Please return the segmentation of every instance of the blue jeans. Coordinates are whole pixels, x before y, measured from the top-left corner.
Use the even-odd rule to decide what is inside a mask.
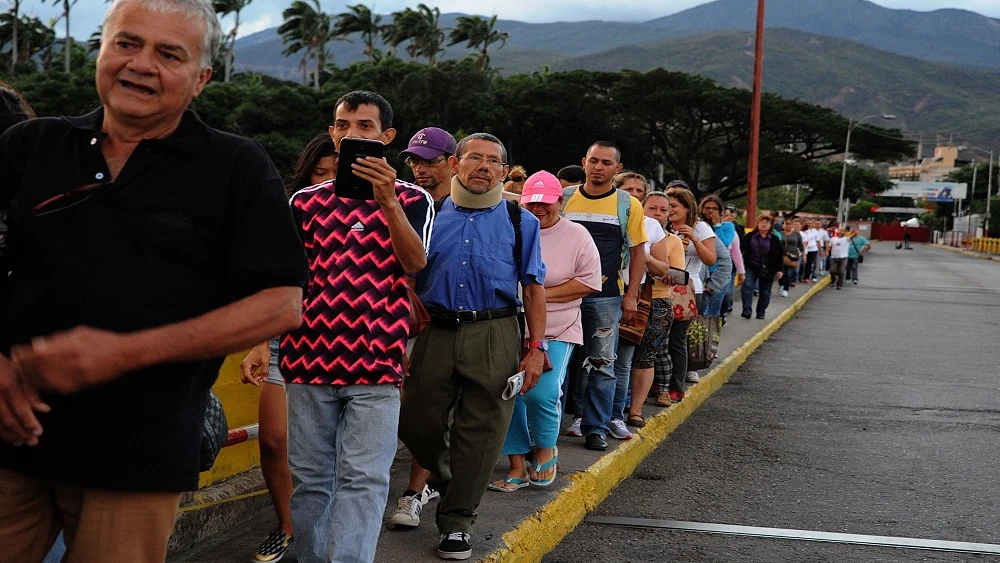
[[[759,289],[759,293],[756,311],[759,316],[764,314],[768,305],[769,305],[774,278],[760,278],[757,268],[750,266],[746,266],[746,278],[743,286],[741,295],[742,299],[743,314],[748,315],[752,313],[753,299],[753,286],[758,285]]]
[[[577,406],[582,408],[582,418],[581,429],[583,434],[597,433],[606,436],[614,400],[616,384],[616,377],[614,371],[621,313],[621,297],[595,297],[583,299],[581,307],[584,359],[580,369],[576,399]],[[581,412],[577,409],[576,416],[581,417]]]
[[[524,395],[516,394],[514,409],[511,421],[503,447],[502,453],[508,455],[524,454],[531,451],[532,445],[539,448],[550,448],[555,447],[560,428],[562,385],[568,368],[574,345],[566,342],[551,340],[548,353],[553,369],[542,373],[537,384]]]
[[[616,379],[615,391],[610,420],[624,420],[624,411],[630,398],[629,388],[634,354],[637,347],[624,339],[619,338],[614,365],[614,371]]]
[[[400,389],[392,385],[357,385],[342,387],[327,385],[292,384],[286,386],[288,413],[288,456],[294,488],[290,503],[298,557],[300,563],[370,563],[374,558],[389,488],[390,468],[396,452],[400,397]]]
[[[731,276],[725,287],[718,291],[712,293],[704,292],[703,304],[700,311],[702,315],[712,317],[717,317],[721,316],[723,302],[728,292],[732,290],[734,280]]]

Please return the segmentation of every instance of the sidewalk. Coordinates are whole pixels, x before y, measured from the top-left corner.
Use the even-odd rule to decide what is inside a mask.
[[[702,383],[690,385],[684,401],[667,409],[649,405],[643,408],[648,425],[627,442],[610,439],[606,453],[584,450],[582,438],[559,436],[559,479],[549,488],[530,487],[508,494],[487,491],[479,508],[479,517],[473,532],[473,561],[538,561],[567,535],[679,425],[731,376],[755,349],[805,304],[811,296],[828,286],[828,278],[816,284],[798,284],[785,299],[779,296],[776,288],[764,320],[746,320],[739,316],[740,301],[722,333],[718,359],[710,372],[702,372]],[[210,563],[247,558],[274,526],[273,509],[260,506],[261,497],[244,495],[244,499],[229,510],[233,515],[229,531],[218,531],[193,547],[172,554],[167,560],[172,563]],[[400,531],[385,529],[380,537],[376,561],[380,563],[407,563],[437,562],[436,549],[439,539],[434,520],[435,500],[426,505],[419,528]],[[385,515],[386,521],[394,510],[397,496],[405,489],[409,474],[409,454],[401,445],[391,471],[391,487]],[[494,480],[506,476],[507,461],[504,457],[495,465]],[[294,547],[284,561],[294,561]]]
[[[995,255],[951,246],[947,245],[931,243],[923,243],[927,246],[959,253],[967,256],[1000,262],[1000,256]]]

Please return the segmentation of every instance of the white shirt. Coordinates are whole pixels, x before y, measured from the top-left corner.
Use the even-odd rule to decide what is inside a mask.
[[[685,268],[693,282],[695,293],[698,294],[703,293],[703,285],[700,278],[700,274],[703,264],[698,255],[694,244],[690,241],[685,241]],[[693,230],[693,236],[699,241],[704,241],[708,239],[715,238],[715,232],[708,224],[703,221],[697,221]],[[710,245],[714,248],[714,242]]]
[[[818,250],[817,241],[817,234],[815,229],[811,228],[800,232],[804,243],[806,252],[814,252]]]
[[[817,235],[817,241],[821,250],[825,243],[829,243],[831,239],[828,232],[824,229],[816,229]]]
[[[836,259],[844,258],[845,259],[849,257],[850,239],[844,237],[838,236],[831,239],[831,258]]]
[[[658,221],[649,217],[645,217],[644,224],[648,240],[644,245],[644,254],[650,254],[651,245],[666,238],[666,234],[663,228]],[[629,285],[629,268],[622,269],[622,278],[625,284]],[[641,283],[645,282],[646,276],[644,272]]]

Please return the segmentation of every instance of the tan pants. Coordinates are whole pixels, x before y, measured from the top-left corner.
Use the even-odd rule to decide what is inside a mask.
[[[0,563],[41,563],[62,529],[67,546],[66,563],[91,563],[101,561],[140,563],[163,563],[166,557],[167,543],[173,529],[181,493],[111,491],[64,485],[30,477],[0,468]]]

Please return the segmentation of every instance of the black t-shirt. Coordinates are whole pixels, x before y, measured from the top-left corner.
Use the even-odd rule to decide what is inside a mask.
[[[54,196],[111,178],[101,151],[103,108],[80,118],[39,118],[16,125],[0,137],[0,214],[6,212],[7,237],[0,241],[0,271],[10,274],[0,292],[0,347],[8,354],[10,346],[81,324],[124,333],[190,319],[270,287],[305,285],[306,275],[304,251],[293,226],[280,176],[262,149],[252,141],[208,128],[189,110],[169,138],[141,141],[114,182],[92,191],[92,198],[40,217],[32,208]],[[222,357],[205,361],[163,364],[124,376],[108,384],[69,396],[43,396],[53,412],[38,416],[45,430],[38,446],[14,448],[0,442],[0,467],[63,483],[99,488],[145,491],[183,491],[197,488],[200,437],[207,389],[215,382]]]

